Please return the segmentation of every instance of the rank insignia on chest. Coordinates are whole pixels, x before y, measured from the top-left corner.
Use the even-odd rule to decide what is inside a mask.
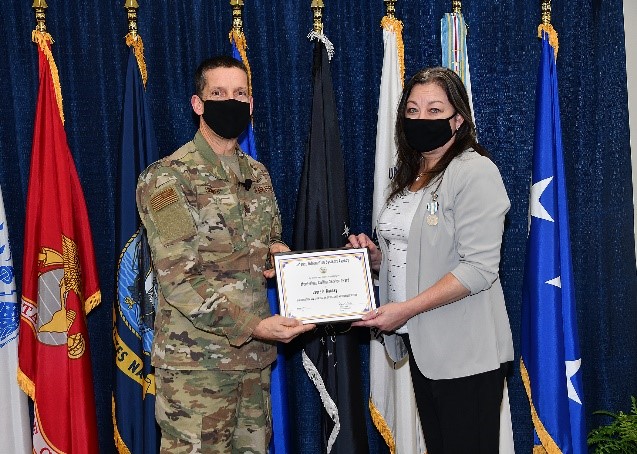
[[[264,193],[269,193],[273,192],[273,189],[271,185],[265,185],[261,186],[256,186],[254,189],[255,193],[259,194]]]

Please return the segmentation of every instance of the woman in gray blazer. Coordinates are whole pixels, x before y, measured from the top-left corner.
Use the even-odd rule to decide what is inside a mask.
[[[429,454],[448,453],[498,453],[500,406],[508,363],[513,360],[512,337],[498,272],[504,221],[510,203],[498,169],[477,141],[467,92],[461,80],[453,71],[440,67],[421,70],[405,85],[397,115],[396,138],[398,149],[397,172],[392,182],[391,193],[377,220],[378,247],[365,233],[348,237],[351,247],[369,247],[373,269],[379,273],[381,306],[363,317],[355,326],[376,327],[384,332],[387,353],[396,361],[408,354],[417,405]]]

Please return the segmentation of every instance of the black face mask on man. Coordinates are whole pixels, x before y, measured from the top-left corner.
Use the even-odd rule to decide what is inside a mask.
[[[218,135],[226,139],[236,139],[246,129],[250,121],[250,103],[246,102],[242,102],[234,99],[226,100],[208,100],[204,101],[204,111],[202,117],[206,124]]]
[[[447,143],[454,135],[456,131],[452,131],[449,121],[457,114],[455,114],[445,119],[416,119],[404,118],[404,132],[406,140],[409,146],[419,153],[431,151],[440,147]]]

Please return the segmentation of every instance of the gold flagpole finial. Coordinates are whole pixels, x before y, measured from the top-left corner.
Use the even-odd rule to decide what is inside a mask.
[[[233,30],[240,34],[243,33],[243,25],[242,12],[244,4],[244,0],[230,0],[230,4],[232,7],[232,18],[233,16],[232,26]]]
[[[543,0],[541,8],[542,8],[542,24],[547,26],[551,24],[551,1],[549,0]]]
[[[395,18],[395,4],[397,0],[384,0],[386,8],[386,16],[390,18]]]
[[[312,0],[311,7],[313,11],[313,29],[315,33],[321,34],[323,33],[322,10],[324,6],[323,0]]]
[[[128,21],[128,30],[130,35],[135,39],[137,38],[137,33],[138,29],[137,24],[137,10],[139,7],[137,0],[126,0],[124,7],[127,11]]]
[[[455,13],[461,13],[462,5],[462,4],[461,0],[452,0],[452,12]]]
[[[34,0],[32,7],[35,9],[36,26],[35,30],[39,32],[46,33],[46,16],[45,9],[48,7],[45,0]]]

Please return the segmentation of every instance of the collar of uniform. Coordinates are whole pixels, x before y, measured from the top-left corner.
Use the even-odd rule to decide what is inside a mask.
[[[232,177],[227,174],[222,164],[220,159],[202,135],[200,131],[197,131],[193,140],[193,142],[203,158],[212,164],[217,178],[229,181]],[[241,181],[244,182],[248,179],[254,182],[254,177],[247,157],[237,145],[237,152],[241,177]]]

